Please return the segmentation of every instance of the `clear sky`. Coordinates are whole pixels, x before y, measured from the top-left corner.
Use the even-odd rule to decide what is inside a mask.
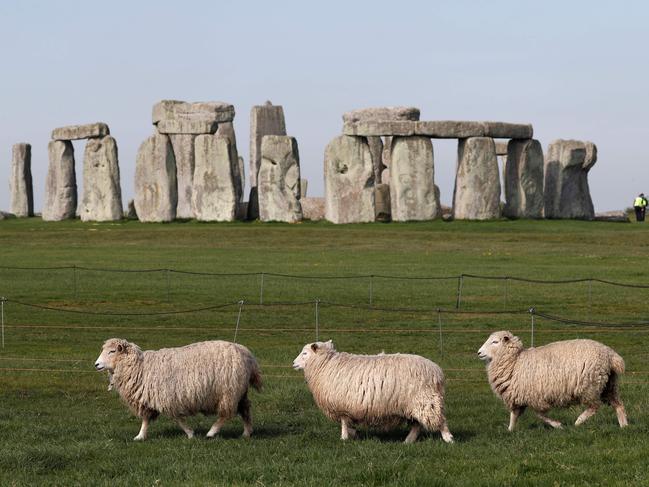
[[[152,133],[151,109],[156,100],[172,98],[193,101],[221,100],[235,104],[238,147],[248,166],[250,107],[269,100],[284,107],[288,133],[298,139],[303,177],[308,178],[310,196],[323,195],[323,154],[326,143],[341,132],[343,112],[369,106],[407,105],[421,108],[422,119],[492,120],[531,123],[544,148],[555,138],[591,139],[599,148],[599,159],[589,176],[596,211],[629,207],[638,191],[649,192],[649,156],[646,144],[649,133],[649,3],[640,1],[609,2],[591,1],[367,1],[176,1],[0,0],[0,155],[0,210],[9,208],[8,186],[12,143],[31,142],[36,208],[40,212],[47,168],[47,144],[54,127],[100,121],[107,122],[118,144],[124,202],[133,197],[134,164],[138,145]],[[434,141],[436,180],[445,204],[452,198],[457,141]],[[81,181],[83,142],[76,142],[77,174]]]

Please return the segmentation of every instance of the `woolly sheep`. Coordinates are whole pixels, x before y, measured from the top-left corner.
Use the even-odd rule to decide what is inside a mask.
[[[444,376],[440,367],[431,361],[420,356],[400,354],[357,355],[336,351],[334,344],[330,341],[306,344],[293,363],[293,368],[304,371],[305,379],[317,405],[328,418],[341,423],[341,440],[355,437],[356,432],[352,425],[392,427],[406,421],[413,425],[404,443],[412,443],[416,440],[422,428],[426,430],[440,430],[444,442],[452,442],[453,438],[448,428],[444,413]]]
[[[252,353],[244,346],[224,341],[207,341],[176,348],[161,349],[156,351],[143,351],[135,344],[119,338],[111,338],[104,343],[101,353],[94,366],[99,371],[108,370],[110,379],[109,388],[114,388],[132,412],[142,420],[141,430],[134,440],[145,440],[149,423],[161,414],[174,418],[190,439],[195,433],[184,423],[184,418],[200,413],[217,415],[218,419],[207,433],[208,438],[214,437],[226,421],[239,413],[244,423],[244,437],[249,437],[252,432],[251,405],[247,395],[249,384],[260,391],[262,383],[259,367]]]
[[[555,407],[564,407],[574,404],[582,404],[588,408],[578,417],[575,424],[579,425],[595,414],[602,403],[610,404],[615,410],[620,427],[628,425],[625,410],[618,393],[618,376],[624,372],[624,360],[612,349],[596,341],[583,339],[554,342],[541,347],[524,349],[521,340],[508,331],[499,331],[492,334],[478,351],[478,357],[487,362],[487,374],[491,388],[503,401],[510,412],[509,432],[513,430],[517,419],[527,407],[533,409],[541,420],[555,428],[562,427],[561,423],[546,416],[548,410]]]

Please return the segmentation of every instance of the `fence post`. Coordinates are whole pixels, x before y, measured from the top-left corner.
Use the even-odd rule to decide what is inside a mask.
[[[264,273],[263,271],[260,275],[260,299],[259,304],[262,305],[263,305],[263,299],[264,281]]]
[[[316,341],[319,341],[319,306],[320,300],[316,298],[315,303],[315,325],[316,337]]]
[[[4,350],[5,346],[5,335],[4,331],[5,325],[4,308],[4,304],[6,300],[6,298],[4,297],[0,297],[0,313],[1,319],[0,317],[1,325],[1,339],[2,347]]]
[[[373,305],[373,275],[370,275],[369,278],[369,306],[372,307]]]
[[[73,286],[74,294],[74,298],[76,301],[78,297],[77,288],[77,267],[75,263],[72,267],[73,267]]]
[[[166,289],[167,303],[171,302],[170,301],[170,269],[166,269]]]
[[[437,309],[438,319],[439,340],[440,356],[440,358],[443,358],[443,345],[442,328],[441,313],[441,309],[439,308]]]
[[[588,320],[591,321],[592,319],[592,279],[589,279],[588,284]]]
[[[506,310],[507,308],[508,292],[508,285],[509,279],[506,275],[505,277],[504,282],[504,297],[503,310]]]
[[[531,347],[534,347],[534,343],[535,323],[535,308],[533,307],[529,309],[529,312],[531,316]]]
[[[460,309],[462,296],[463,278],[463,274],[461,274],[458,278],[457,294],[456,305],[456,309]]]
[[[235,344],[237,341],[237,337],[239,328],[243,305],[244,305],[244,300],[240,300],[239,303],[239,308],[235,329],[234,340],[233,340]]]

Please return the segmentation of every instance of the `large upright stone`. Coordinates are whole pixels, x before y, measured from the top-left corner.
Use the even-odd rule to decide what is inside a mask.
[[[376,182],[380,182],[381,178],[381,174],[386,167],[383,162],[382,158],[383,154],[383,142],[381,137],[367,137],[368,145],[369,146],[373,164],[374,176]]]
[[[12,148],[12,161],[10,187],[11,197],[11,207],[10,211],[17,217],[30,217],[34,215],[33,200],[33,189],[31,169],[31,145],[27,143],[17,143]]]
[[[505,164],[504,177],[505,204],[503,212],[505,217],[514,218],[532,218],[537,219],[543,217],[544,198],[543,193],[543,172],[544,160],[542,148],[540,142],[535,139],[512,139],[508,144],[508,150]]]
[[[257,186],[257,178],[261,162],[261,148],[262,138],[266,135],[286,135],[286,128],[283,107],[279,105],[273,105],[269,100],[265,105],[257,106],[253,106],[251,110],[250,121],[250,182],[252,187]]]
[[[98,121],[97,123],[81,125],[69,126],[53,129],[51,136],[52,140],[75,140],[96,137],[104,137],[110,134],[109,128],[107,124]]]
[[[495,219],[500,217],[500,198],[501,188],[494,139],[486,137],[473,137],[465,139],[460,139],[458,146],[458,160],[453,202],[453,215],[454,219],[479,220]]]
[[[258,176],[258,192],[260,221],[279,221],[293,223],[302,220],[302,209],[300,203],[300,174],[298,144],[295,138],[287,136],[276,136],[268,135],[263,137],[261,146],[262,158],[260,170]]]
[[[195,165],[193,185],[192,206],[196,219],[200,221],[232,221],[236,219],[238,202],[235,186],[235,175],[238,171],[238,161],[232,159],[232,153],[230,139],[213,135],[199,135],[195,141]]]
[[[115,221],[123,219],[123,215],[117,145],[115,139],[109,135],[103,138],[93,138],[88,141],[85,148],[83,166],[83,192],[79,214],[82,221]]]
[[[391,210],[390,187],[388,184],[375,184],[375,209],[376,221],[385,222],[389,222],[391,219]]]
[[[583,219],[590,220],[594,218],[595,214],[588,183],[588,172],[597,160],[597,148],[593,143],[574,140],[559,140],[554,141],[549,145],[545,160],[545,179],[544,183],[545,217],[559,219]]]
[[[176,165],[176,176],[178,188],[178,198],[176,212],[176,218],[187,219],[194,217],[192,206],[192,192],[195,161],[195,143],[196,135],[184,134],[174,134],[169,136],[173,149],[174,157]]]
[[[413,136],[415,137],[394,137],[392,144],[390,175],[390,186],[391,216],[393,221],[411,221],[432,220],[440,217],[440,208],[435,196],[433,147],[429,138]]]
[[[333,139],[327,146],[325,152],[324,170],[325,182],[325,211],[326,219],[334,223],[352,223],[371,222],[375,220],[374,172],[370,150],[366,138],[341,135]]]
[[[77,190],[73,144],[69,141],[54,140],[49,142],[48,147],[49,165],[46,180],[44,203],[42,214],[42,219],[46,221],[57,221],[75,218],[77,203]]]
[[[243,202],[245,182],[245,171],[243,163],[243,159],[240,160],[238,152],[236,137],[233,125],[233,122],[225,122],[220,124],[216,133],[217,136],[228,138],[230,141],[230,149],[232,153],[231,156],[237,163],[238,170],[234,174],[235,189],[237,193],[237,202]]]
[[[136,161],[135,184],[135,207],[139,220],[143,222],[168,222],[175,219],[178,198],[176,174],[176,165],[172,145],[167,135],[161,134],[154,134],[143,142],[139,148]]]

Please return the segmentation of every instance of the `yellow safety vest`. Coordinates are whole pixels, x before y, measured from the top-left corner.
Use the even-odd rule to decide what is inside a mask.
[[[634,206],[639,207],[643,207],[647,206],[647,202],[644,198],[640,197],[636,197],[634,202]]]

